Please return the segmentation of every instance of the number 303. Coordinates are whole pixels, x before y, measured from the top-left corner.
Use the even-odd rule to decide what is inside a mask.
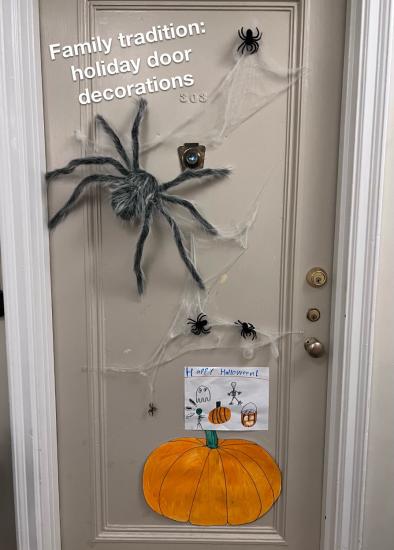
[[[200,102],[198,103],[203,103],[207,102],[207,94],[206,92],[203,92],[199,93],[194,93],[190,94],[182,93],[180,95],[180,102],[185,103],[195,103]]]

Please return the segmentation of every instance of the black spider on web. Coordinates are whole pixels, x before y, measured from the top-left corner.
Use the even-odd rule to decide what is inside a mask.
[[[260,46],[258,42],[262,39],[262,34],[256,26],[256,33],[254,36],[252,29],[247,29],[245,34],[242,26],[240,31],[239,29],[238,34],[242,42],[237,49],[237,51],[241,50],[241,54],[243,54],[245,49],[250,54],[256,53]]]
[[[59,176],[70,174],[79,166],[96,165],[108,165],[116,170],[117,175],[107,174],[92,174],[82,179],[76,187],[68,200],[64,205],[49,221],[49,228],[52,229],[65,219],[70,212],[76,206],[81,195],[93,185],[100,185],[109,191],[111,195],[111,206],[117,216],[128,221],[135,219],[143,224],[142,225],[134,256],[134,270],[137,281],[138,293],[142,294],[144,290],[144,275],[141,267],[141,263],[144,246],[149,233],[154,214],[159,212],[170,226],[180,256],[191,275],[200,288],[205,289],[202,279],[189,255],[184,243],[180,228],[167,208],[168,205],[178,205],[186,209],[205,230],[212,235],[217,235],[217,231],[201,214],[191,202],[178,196],[169,194],[166,192],[184,182],[205,177],[219,179],[230,175],[230,169],[204,169],[186,170],[170,181],[160,184],[154,176],[141,168],[139,162],[139,129],[147,104],[146,99],[140,99],[137,112],[132,127],[132,159],[127,153],[118,136],[102,116],[97,115],[96,119],[111,139],[120,158],[121,162],[110,156],[94,156],[74,159],[62,168],[47,172],[46,177],[48,182]]]
[[[207,315],[203,313],[199,313],[196,319],[188,318],[187,323],[189,325],[191,325],[191,332],[195,335],[202,335],[209,334],[211,331],[211,327],[208,326],[208,320],[206,319]]]
[[[253,341],[255,339],[257,335],[255,327],[252,323],[244,321],[238,320],[233,324],[240,326],[241,328],[241,336],[245,339],[251,337]]]

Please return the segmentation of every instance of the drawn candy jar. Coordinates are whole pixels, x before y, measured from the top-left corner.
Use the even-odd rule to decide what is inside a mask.
[[[241,421],[242,425],[248,428],[252,427],[256,424],[257,418],[257,407],[254,403],[250,402],[246,404],[242,407],[241,414]]]

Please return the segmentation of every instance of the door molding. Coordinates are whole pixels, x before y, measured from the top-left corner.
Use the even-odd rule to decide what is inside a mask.
[[[54,367],[52,332],[50,269],[45,182],[43,176],[45,172],[45,150],[41,79],[38,0],[0,0],[0,159],[2,163],[0,214],[1,245],[5,304],[5,319],[12,444],[17,540],[19,550],[60,550],[60,529]]]
[[[61,549],[57,459],[56,414],[50,280],[50,264],[46,208],[45,173],[45,149],[42,99],[38,0],[0,0],[0,120],[0,157],[3,169],[0,220],[4,290],[17,535],[19,550],[57,550]],[[393,12],[393,0],[348,0],[348,8],[338,189],[338,198],[330,362],[325,480],[325,511],[322,530],[322,550],[359,550],[362,544],[366,459],[374,329],[374,316],[378,260],[384,161],[386,145],[386,116],[388,104]]]
[[[322,550],[360,550],[362,546],[364,515],[371,379],[372,375],[376,293],[378,269],[385,154],[387,143],[386,123],[390,93],[390,79],[394,4],[392,0],[349,0],[348,5],[338,182],[336,240],[334,263],[334,286],[332,303],[330,361],[326,440],[325,483],[325,506],[322,521]]]

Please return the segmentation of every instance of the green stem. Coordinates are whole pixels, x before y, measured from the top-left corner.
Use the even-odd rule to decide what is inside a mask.
[[[218,448],[218,442],[217,431],[207,430],[205,432],[206,440],[206,444],[208,448],[214,449]]]

